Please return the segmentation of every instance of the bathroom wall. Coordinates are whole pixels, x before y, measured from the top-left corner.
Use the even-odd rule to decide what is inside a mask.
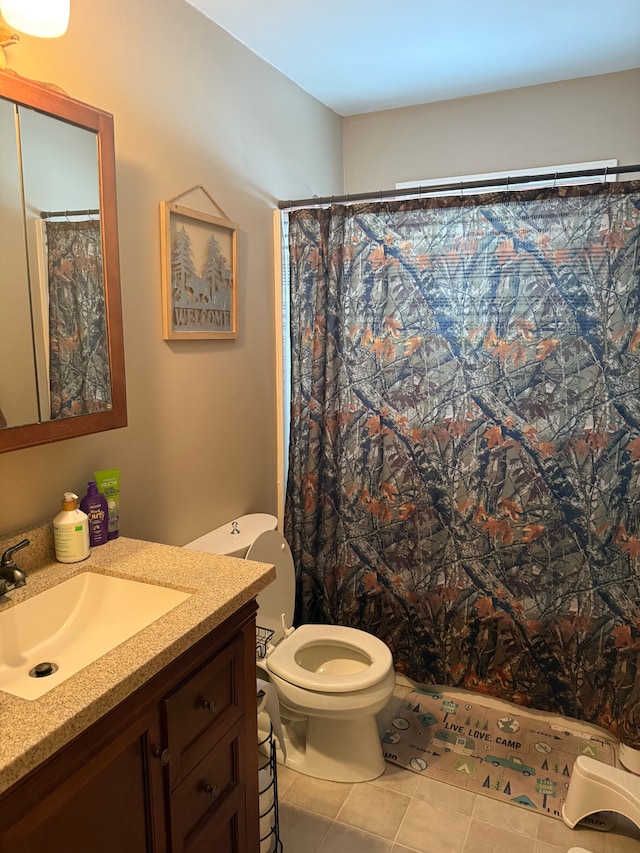
[[[0,534],[12,532],[55,515],[64,489],[83,494],[92,471],[110,467],[121,468],[121,533],[178,545],[245,511],[276,511],[275,354],[273,311],[273,263],[272,212],[278,199],[342,193],[342,121],[182,0],[112,0],[100,3],[73,3],[67,36],[49,41],[26,37],[6,51],[9,66],[22,75],[58,84],[72,96],[115,114],[121,272],[128,395],[128,428],[0,455]],[[230,218],[238,223],[239,338],[235,341],[166,342],[162,339],[159,204],[201,183]],[[182,198],[182,204],[219,215],[203,193],[197,190]]]
[[[640,68],[629,71],[578,79],[349,117],[344,120],[345,191],[351,193],[393,188],[398,182],[615,158],[622,164],[640,163]]]

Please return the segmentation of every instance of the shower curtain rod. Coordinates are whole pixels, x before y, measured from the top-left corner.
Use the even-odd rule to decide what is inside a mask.
[[[471,181],[463,181],[430,186],[418,186],[383,191],[310,198],[278,202],[278,209],[285,211],[304,207],[325,206],[336,204],[406,198],[442,192],[462,191],[466,189],[494,187],[504,185],[508,188],[513,184],[545,181],[549,182],[563,179],[602,176],[606,179],[608,176],[635,172],[640,172],[640,164],[626,166],[604,167],[571,171],[554,172],[543,174],[518,176]]]
[[[67,217],[84,215],[89,216],[100,214],[100,209],[86,209],[82,210],[47,211],[40,211],[40,218],[45,219],[60,217]]]

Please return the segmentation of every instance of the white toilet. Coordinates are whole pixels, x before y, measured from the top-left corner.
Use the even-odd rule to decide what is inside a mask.
[[[396,684],[391,653],[384,643],[372,635],[357,629],[328,625],[303,625],[297,629],[290,628],[295,604],[295,573],[291,552],[285,538],[276,530],[277,518],[266,514],[248,514],[187,544],[187,548],[249,559],[275,565],[277,579],[258,596],[257,626],[274,632],[264,658],[256,661],[278,692],[286,749],[286,765],[306,775],[333,781],[357,782],[375,779],[384,772],[384,760],[375,716],[387,703]]]

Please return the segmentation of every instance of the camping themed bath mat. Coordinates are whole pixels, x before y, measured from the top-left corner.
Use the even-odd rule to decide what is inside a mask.
[[[386,760],[426,776],[560,819],[575,759],[582,754],[611,765],[615,764],[614,750],[610,742],[595,735],[570,733],[544,719],[512,714],[508,711],[485,707],[475,698],[454,693],[414,691],[407,695],[382,737],[382,746]],[[614,823],[608,815],[594,815],[584,822],[593,828],[610,829]]]

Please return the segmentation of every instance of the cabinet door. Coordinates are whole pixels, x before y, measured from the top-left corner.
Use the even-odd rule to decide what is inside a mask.
[[[160,764],[152,758],[153,744],[159,742],[159,714],[155,712],[146,715],[115,738],[113,742],[47,793],[9,828],[0,832],[0,850],[4,853],[124,853],[166,853],[163,807]],[[3,809],[12,807],[5,801]]]

